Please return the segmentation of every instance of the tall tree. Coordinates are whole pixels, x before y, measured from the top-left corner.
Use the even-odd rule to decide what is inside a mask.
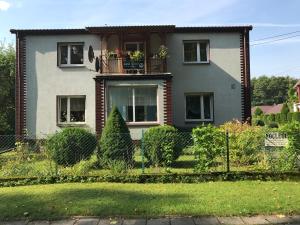
[[[288,76],[284,76],[276,77],[274,76],[270,77],[264,76],[260,76],[262,77],[254,78],[251,80],[252,102],[252,106],[259,105],[269,105],[278,104],[286,102],[289,98],[288,94],[289,90],[290,89],[294,86],[297,81],[297,80]]]
[[[15,50],[12,44],[7,46],[0,42],[0,134],[14,134],[15,125]]]

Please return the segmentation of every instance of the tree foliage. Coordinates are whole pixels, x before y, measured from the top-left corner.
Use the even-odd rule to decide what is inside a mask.
[[[14,134],[14,127],[15,103],[14,105],[15,93],[15,50],[13,46],[11,45],[6,46],[0,43],[0,104],[0,134]]]
[[[288,101],[289,97],[289,90],[292,89],[295,84],[296,84],[297,80],[288,76],[283,76],[277,77],[273,76],[271,77],[263,76],[262,76],[257,78],[253,78],[251,81],[252,103],[253,107],[255,105],[270,105],[283,103]]]

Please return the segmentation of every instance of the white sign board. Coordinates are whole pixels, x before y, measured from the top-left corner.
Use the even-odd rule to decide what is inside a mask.
[[[288,141],[287,134],[283,133],[275,132],[269,132],[271,133],[267,133],[265,139],[265,146],[268,147],[285,147],[288,143]]]

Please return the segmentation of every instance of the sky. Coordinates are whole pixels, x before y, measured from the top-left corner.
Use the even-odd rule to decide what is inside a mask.
[[[271,76],[288,75],[300,79],[300,0],[183,0],[71,0],[0,0],[0,41],[7,43],[14,43],[15,37],[8,31],[12,28],[16,29],[53,28],[83,28],[87,26],[122,25],[173,24],[179,26],[253,25],[253,29],[250,34],[251,48],[250,47],[251,63],[251,77],[257,77],[263,75]],[[279,35],[287,33],[293,33],[286,36],[280,36],[276,38],[257,41],[256,40]],[[277,39],[284,39],[279,41],[272,41]]]

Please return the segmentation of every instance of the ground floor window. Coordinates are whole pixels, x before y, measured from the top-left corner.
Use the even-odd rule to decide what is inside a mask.
[[[58,114],[58,122],[61,123],[84,123],[85,121],[85,107],[86,97],[84,96],[58,96],[57,99],[58,110],[57,116]]]
[[[157,86],[133,86],[135,87],[127,86],[109,86],[108,89],[108,95],[107,100],[108,98],[107,110],[109,114],[113,107],[116,106],[122,115],[126,122],[157,122]]]
[[[186,114],[185,112],[186,118],[184,118],[188,121],[212,121],[213,119],[213,94],[211,93],[199,93],[197,94],[186,94],[185,97],[185,104]]]

